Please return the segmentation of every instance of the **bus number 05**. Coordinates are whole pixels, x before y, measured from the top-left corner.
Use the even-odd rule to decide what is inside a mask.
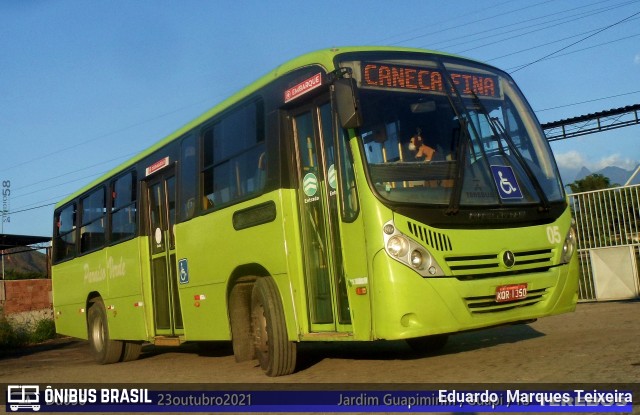
[[[549,242],[553,244],[562,242],[561,241],[561,237],[560,233],[559,228],[558,226],[548,226],[546,230]]]

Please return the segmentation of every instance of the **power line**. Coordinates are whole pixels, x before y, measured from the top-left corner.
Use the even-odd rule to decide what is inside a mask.
[[[107,173],[110,170],[106,170],[98,173],[96,173],[86,176],[69,181],[57,184],[52,186],[48,186],[45,188],[38,189],[28,193],[24,193],[14,197],[12,194],[13,199],[15,199],[26,196],[46,190],[51,189],[62,186],[80,181],[86,181],[91,178],[98,177]]]
[[[489,62],[501,59],[518,54],[532,50],[558,43],[581,36],[588,34],[593,33],[599,29],[594,29],[588,31],[569,36],[559,39],[554,40],[546,43],[536,45],[528,48],[522,49],[503,55],[488,59],[484,59],[485,62]]]
[[[55,205],[58,202],[52,202],[54,203],[50,203],[37,206],[29,208],[25,208],[20,210],[15,210],[9,211],[9,213],[7,214],[13,215],[11,214],[26,212],[24,211],[29,211]]]
[[[79,143],[74,144],[48,153],[44,155],[27,160],[2,169],[0,169],[0,172],[2,172],[50,157],[50,156],[64,152],[92,142],[100,140],[110,136],[145,124],[173,114],[206,101],[210,101],[210,98],[208,98],[167,112],[150,118],[121,128],[110,132],[105,133]]]
[[[473,33],[455,37],[432,45],[437,46],[442,45],[447,48],[471,43],[488,38],[502,35],[553,22],[564,20],[568,22],[573,20],[566,20],[574,18],[578,19],[586,17],[584,16],[577,18],[573,15],[562,17],[557,17],[558,15],[574,11],[609,1],[605,0],[597,2],[540,16],[533,18],[529,18],[498,27],[488,29],[484,28],[480,31]],[[624,3],[584,12],[576,14],[579,15],[590,15],[597,14],[608,11],[637,2],[637,0],[632,0]],[[484,35],[489,32],[494,32],[503,29],[514,27],[517,28],[508,31],[479,38],[476,36]],[[522,25],[527,24],[532,22],[549,18],[550,17],[556,18],[527,26]],[[453,44],[446,44],[461,39],[466,41]],[[499,43],[497,41],[493,43]],[[512,37],[506,38],[511,39]]]
[[[467,24],[472,24],[477,23],[517,12],[542,5],[554,0],[547,0],[540,3],[530,5],[517,9],[480,19],[466,23]],[[412,37],[407,39],[392,43],[389,45],[397,45],[414,40],[453,29],[457,29],[462,25],[458,24],[457,25],[449,26],[441,29],[417,36]]]
[[[503,5],[511,3],[511,0],[507,0],[493,6],[488,6],[484,5],[480,9],[471,11],[467,13],[461,15],[457,15],[455,18],[444,21],[439,22],[440,25],[448,22],[458,20],[459,18],[478,14],[478,13],[491,8],[496,8]],[[373,41],[372,44],[383,44],[391,39],[412,33],[418,32],[423,30],[423,27],[419,27],[404,32],[389,36],[379,40]],[[397,43],[402,43],[407,40],[401,40]],[[447,28],[442,30],[448,30]],[[438,33],[437,31],[433,33]]]
[[[640,14],[640,11],[617,22],[603,28],[594,33],[555,51],[540,58],[519,67],[510,73],[514,73],[550,57],[577,44],[582,42],[608,29],[624,22]]]
[[[94,168],[104,164],[107,164],[120,159],[127,158],[139,153],[140,152],[133,152],[135,153],[130,153],[123,155],[117,157],[103,162],[94,164],[75,170],[63,173],[59,175],[55,176],[26,185],[20,186],[18,190],[23,190],[27,188],[63,177],[76,173]]]
[[[562,57],[592,49],[603,46],[629,39],[640,36],[640,33],[616,39],[598,44],[568,52],[550,57],[544,60],[551,59],[556,59]],[[512,68],[506,69],[508,70],[512,69],[517,68],[517,66]]]
[[[629,95],[640,93],[640,89],[636,91],[625,93],[594,99],[579,102],[575,103],[562,105],[543,109],[539,110],[535,110],[536,113],[552,110],[562,108],[588,103],[619,97]]]
[[[459,54],[463,54],[470,51],[508,41],[534,33],[554,28],[599,14],[613,10],[619,7],[625,6],[634,2],[630,2],[618,6],[585,13],[579,17],[570,18],[566,17],[532,25],[526,26],[508,31],[499,34],[487,36],[483,38],[472,40],[476,41],[489,38],[520,31],[544,25],[546,26],[525,32],[513,35],[484,44],[475,46],[471,48],[454,52]],[[584,32],[582,34],[595,32],[599,29],[595,29],[590,31]],[[566,37],[566,39],[580,36],[578,35]],[[463,42],[457,45],[467,44],[471,42]],[[525,50],[529,50],[532,48],[524,49]],[[557,42],[549,42],[553,44]]]

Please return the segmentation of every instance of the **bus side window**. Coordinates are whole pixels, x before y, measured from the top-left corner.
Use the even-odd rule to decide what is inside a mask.
[[[202,191],[203,193],[201,207],[204,210],[208,210],[214,206],[213,195],[213,139],[213,128],[207,128],[202,135],[202,163],[203,169],[201,173]]]
[[[194,217],[196,208],[197,186],[197,166],[196,135],[192,134],[183,139],[181,145],[180,174],[180,184],[179,188],[180,194],[180,211],[179,213],[180,221],[185,221]]]
[[[343,221],[348,222],[355,220],[358,215],[359,207],[355,175],[353,168],[353,158],[348,144],[348,140],[344,130],[339,127],[338,140],[338,150],[341,173],[340,177],[342,190],[343,194],[342,199],[342,211],[341,213]]]
[[[129,172],[129,173],[115,180],[112,184],[111,232],[110,237],[111,242],[117,242],[131,238],[136,235],[136,179],[135,172]]]
[[[203,194],[202,201],[202,206],[204,210],[232,203],[237,200],[259,192],[264,186],[264,176],[266,164],[262,158],[265,151],[264,136],[264,106],[261,100],[250,103],[226,115],[203,133],[203,168],[201,173]]]
[[[83,253],[103,247],[105,243],[105,217],[106,211],[105,188],[102,186],[93,191],[87,196],[81,199],[81,205],[82,209],[81,216],[81,222],[82,226],[80,232],[80,252]]]
[[[54,262],[59,262],[66,259],[73,258],[76,254],[76,227],[75,223],[76,217],[76,203],[72,203],[56,213],[55,218],[54,241]]]

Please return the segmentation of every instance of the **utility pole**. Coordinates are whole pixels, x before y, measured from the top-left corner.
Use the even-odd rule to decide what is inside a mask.
[[[10,210],[11,181],[12,180],[2,180],[2,208],[0,218],[0,235],[4,235],[4,225],[5,221],[9,222],[10,218],[9,214]],[[3,281],[5,278],[5,250],[1,249],[0,251],[2,279]]]
[[[5,252],[3,248],[2,250],[0,250],[1,265],[2,275],[1,280],[5,280],[5,275],[4,254]],[[1,218],[0,216],[0,235],[4,235],[4,211],[3,209],[2,216]]]

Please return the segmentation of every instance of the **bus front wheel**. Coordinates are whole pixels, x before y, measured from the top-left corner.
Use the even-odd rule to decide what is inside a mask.
[[[123,341],[110,340],[106,312],[102,298],[97,298],[92,301],[88,311],[88,333],[89,343],[95,359],[98,364],[106,364],[115,363],[119,361],[122,355],[123,347]]]
[[[270,277],[264,277],[256,280],[252,292],[251,304],[252,332],[256,355],[261,367],[268,376],[280,376],[290,374],[295,370],[296,358],[296,343],[289,341],[287,335],[284,312],[275,281]]]

